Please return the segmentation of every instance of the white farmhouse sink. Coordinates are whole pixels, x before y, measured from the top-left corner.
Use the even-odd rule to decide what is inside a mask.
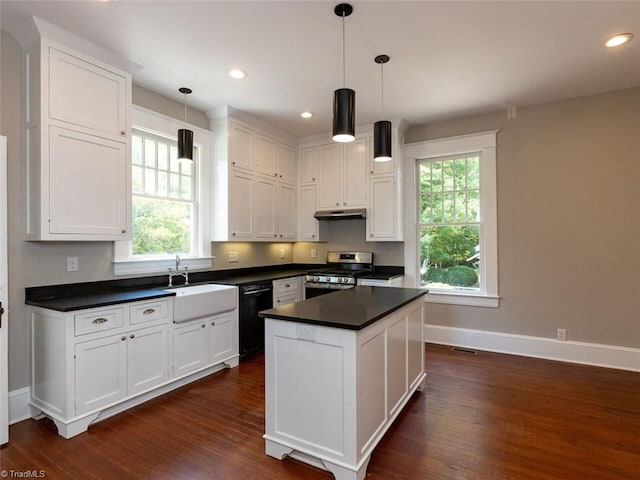
[[[176,294],[174,301],[174,322],[179,323],[194,319],[210,316],[237,308],[237,287],[225,285],[207,284],[182,286],[165,289]]]

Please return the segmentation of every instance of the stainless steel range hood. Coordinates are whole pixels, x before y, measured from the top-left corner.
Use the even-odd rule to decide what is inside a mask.
[[[336,220],[359,219],[366,219],[366,208],[358,208],[356,209],[327,210],[316,211],[314,215],[315,218],[321,221],[326,220]]]

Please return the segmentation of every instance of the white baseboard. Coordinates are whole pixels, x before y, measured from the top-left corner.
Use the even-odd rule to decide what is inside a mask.
[[[30,387],[26,387],[9,392],[8,397],[9,405],[8,403],[9,415],[9,425],[31,418],[31,407],[29,403],[30,399]]]
[[[575,363],[640,372],[640,349],[635,348],[571,341],[561,341],[554,339],[469,329],[424,324],[424,337],[426,342],[477,349],[481,350]]]

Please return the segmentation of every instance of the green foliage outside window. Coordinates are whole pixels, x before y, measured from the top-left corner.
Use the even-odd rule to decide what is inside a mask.
[[[442,159],[425,161],[419,163],[420,198],[419,211],[420,235],[420,269],[422,284],[440,288],[460,287],[465,288],[479,288],[479,257],[480,231],[479,226],[480,198],[479,155],[473,154],[466,156],[446,157]]]
[[[133,255],[142,255],[187,254],[192,251],[191,226],[191,205],[186,203],[137,197],[133,197]]]

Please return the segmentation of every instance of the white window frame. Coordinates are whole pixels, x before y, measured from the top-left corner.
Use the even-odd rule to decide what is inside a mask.
[[[405,206],[405,246],[404,253],[405,275],[405,286],[420,287],[419,258],[418,220],[417,216],[419,196],[417,181],[417,161],[426,159],[456,155],[465,155],[480,152],[480,239],[481,245],[480,268],[480,291],[443,291],[431,292],[425,296],[425,302],[488,307],[499,307],[498,280],[497,234],[497,195],[496,162],[497,130],[489,131],[408,144],[404,145]]]
[[[188,266],[190,270],[207,269],[212,268],[211,243],[211,190],[203,187],[211,184],[210,172],[213,161],[212,138],[212,132],[189,124],[188,128],[194,131],[194,144],[198,146],[201,152],[200,157],[200,162],[196,162],[196,177],[199,207],[197,211],[197,226],[195,234],[199,237],[196,241],[198,252],[196,256],[180,256],[181,267]],[[169,267],[175,267],[175,257],[139,259],[132,256],[132,241],[115,241],[114,246],[114,275],[165,273]],[[178,129],[184,128],[184,122],[141,107],[133,105],[132,109],[134,129],[160,136],[175,139]]]

